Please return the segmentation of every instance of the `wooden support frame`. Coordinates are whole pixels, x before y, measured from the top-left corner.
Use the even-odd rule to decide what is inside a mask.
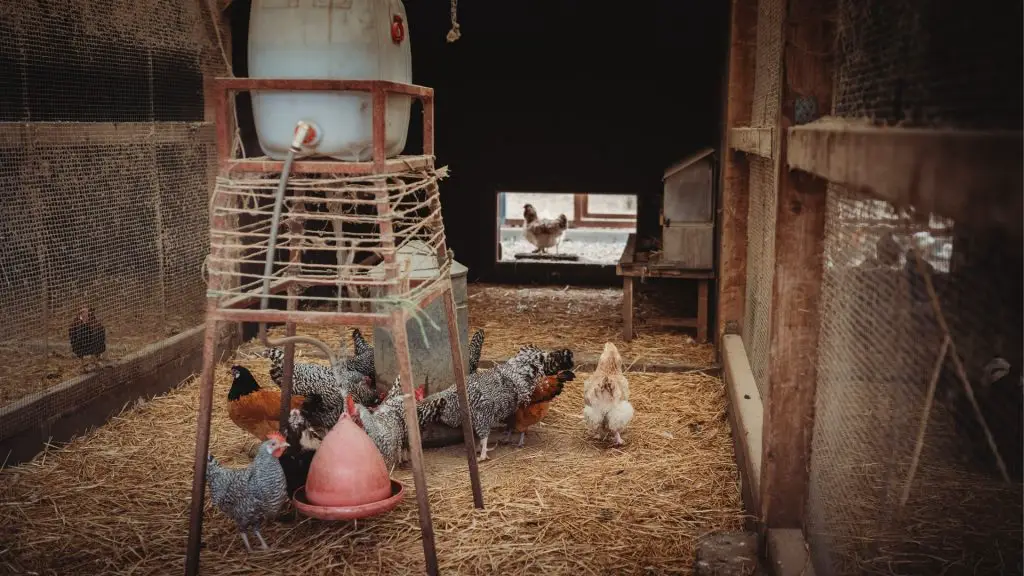
[[[727,148],[722,155],[719,186],[720,195],[718,219],[719,241],[717,296],[717,342],[722,343],[724,334],[741,334],[745,310],[747,255],[747,227],[749,196],[749,165],[745,156]],[[732,0],[730,23],[730,42],[727,68],[725,122],[722,138],[727,143],[730,139],[730,132],[736,125],[749,123],[752,115],[757,21],[757,0]]]
[[[960,222],[990,227],[995,226],[1019,233],[1021,228],[1022,196],[1022,180],[1021,159],[1024,155],[1024,139],[1021,132],[981,132],[872,126],[860,121],[830,119],[791,128],[787,130],[787,166],[862,191],[898,206],[912,206],[920,212],[933,212]]]
[[[775,233],[775,261],[771,305],[770,351],[764,415],[761,482],[761,516],[767,528],[802,528],[807,490],[817,377],[816,370],[820,317],[819,310],[823,271],[823,252],[826,215],[826,181],[788,170],[787,141],[777,136],[775,165],[778,187]],[[814,100],[818,110],[829,110],[832,100],[832,73],[830,57],[833,32],[829,23],[835,1],[787,0],[783,20],[779,136],[795,124],[795,109],[801,100]]]
[[[639,253],[643,260],[638,260],[638,253],[636,247],[636,233],[631,233],[628,237],[626,245],[616,267],[616,274],[623,279],[622,319],[623,323],[623,340],[627,342],[632,340],[634,333],[633,321],[635,284],[637,278],[670,278],[696,281],[698,285],[697,308],[697,316],[692,318],[660,318],[652,320],[648,324],[654,326],[687,327],[696,328],[698,342],[703,343],[708,341],[708,303],[709,283],[714,279],[714,272],[710,270],[700,270],[682,269],[677,265],[657,263],[646,259],[647,253]]]

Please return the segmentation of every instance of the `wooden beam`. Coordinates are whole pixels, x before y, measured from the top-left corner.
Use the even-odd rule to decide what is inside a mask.
[[[819,323],[819,306],[823,272],[823,252],[826,215],[826,181],[788,170],[786,140],[779,138],[775,165],[778,187],[775,220],[775,261],[771,305],[770,350],[765,404],[761,486],[761,517],[768,528],[799,528],[803,525],[814,414]],[[835,1],[788,0],[783,20],[781,103],[778,135],[796,124],[796,108],[810,102],[819,110],[829,110],[832,101],[831,88],[833,82],[830,59],[833,35],[829,20]]]
[[[912,206],[919,211],[936,213],[960,222],[1000,227],[1010,231],[1020,231],[1022,206],[1022,157],[1024,153],[1024,139],[1021,132],[986,132],[873,126],[859,121],[830,119],[787,129],[788,150],[787,161],[788,166],[867,193],[901,207]]]
[[[745,507],[752,512],[760,510],[760,496],[762,456],[762,443],[764,407],[751,368],[742,339],[737,335],[725,335],[721,343],[722,359],[722,370],[730,407],[728,411],[734,444],[734,450],[742,481],[742,495]]]
[[[772,158],[773,136],[774,129],[770,127],[756,128],[758,127],[734,127],[729,132],[729,147],[734,150],[762,157],[768,159]]]
[[[745,305],[747,258],[747,225],[749,194],[749,168],[746,156],[726,150],[722,155],[719,186],[720,196],[718,220],[720,239],[718,262],[717,303],[717,328],[713,331],[717,342],[721,344],[723,334],[741,334]],[[757,19],[757,0],[732,0],[725,114],[725,131],[721,140],[728,143],[730,128],[750,123],[752,115]]]

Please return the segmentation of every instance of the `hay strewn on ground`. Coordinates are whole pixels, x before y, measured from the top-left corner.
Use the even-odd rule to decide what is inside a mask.
[[[630,374],[637,416],[625,436],[628,445],[620,450],[584,438],[581,419],[583,373],[554,404],[548,418],[528,434],[525,449],[501,445],[481,467],[486,510],[473,510],[465,455],[461,446],[425,451],[440,569],[447,574],[539,573],[550,574],[689,574],[697,539],[708,532],[738,529],[743,521],[722,381],[704,374]],[[66,448],[50,450],[29,464],[0,472],[0,572],[51,574],[159,574],[179,572],[184,562],[199,385],[193,380],[172,393],[134,407]],[[409,465],[394,473],[407,487],[407,499],[392,514],[355,523],[326,523],[303,518],[268,526],[263,532],[275,550],[247,556],[232,523],[207,505],[202,574],[421,573],[423,559]],[[617,291],[472,287],[471,325],[488,328],[485,358],[505,358],[524,342],[553,347],[570,343],[578,354],[597,354],[606,339],[619,344],[627,363],[640,356],[708,364],[712,348],[687,344],[678,333],[647,333],[625,346],[619,340]],[[255,442],[229,421],[223,401],[230,379],[227,362],[218,367],[210,451],[227,464],[244,465]],[[247,345],[235,359],[251,367],[260,381],[269,383],[267,361],[248,354],[259,346]],[[336,345],[348,332],[301,329]]]
[[[714,347],[710,344],[695,344],[685,331],[637,325],[637,333],[631,342],[622,342],[621,289],[588,289],[557,287],[517,287],[474,284],[469,286],[469,322],[471,329],[484,328],[487,336],[482,358],[489,360],[504,360],[513,355],[521,345],[531,343],[545,349],[571,345],[578,357],[599,355],[605,342],[612,341],[618,346],[627,364],[665,361],[697,367],[708,366],[714,362]],[[344,341],[346,353],[352,353],[351,342],[346,329],[326,326],[298,326],[298,333],[314,336],[335,347]],[[638,298],[637,317],[658,315],[665,312],[660,305],[656,309],[654,299]],[[263,348],[254,340],[242,349],[248,353]],[[305,347],[297,347],[297,355],[317,353]],[[271,329],[272,336],[284,336],[283,326]],[[372,340],[372,329],[362,326],[364,335]]]
[[[689,573],[696,542],[703,533],[740,527],[740,501],[721,381],[702,374],[637,374],[630,377],[637,415],[620,450],[585,439],[579,417],[582,402],[580,382],[556,401],[546,422],[530,432],[524,450],[502,445],[481,468],[487,509],[473,510],[465,460],[460,446],[425,452],[441,569],[448,574],[538,573],[553,574]],[[195,382],[125,413],[97,431],[63,449],[43,454],[35,462],[0,473],[4,487],[0,520],[0,565],[3,571],[55,574],[174,573],[181,569],[185,547],[198,386]],[[247,557],[231,521],[208,509],[204,533],[203,574],[417,573],[423,567],[414,496],[410,496],[391,514],[353,524],[330,524],[308,519],[271,525],[263,532],[276,549]],[[223,404],[216,402],[211,451],[225,462],[242,465],[252,442],[228,420]],[[230,378],[226,366],[218,368],[216,399],[225,396]],[[406,467],[395,476],[411,488],[411,474]]]

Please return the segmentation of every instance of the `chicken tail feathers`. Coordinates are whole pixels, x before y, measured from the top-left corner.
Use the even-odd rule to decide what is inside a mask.
[[[355,355],[358,356],[362,354],[372,352],[372,347],[365,339],[361,332],[358,328],[354,328],[352,334],[353,346]]]
[[[565,214],[560,214],[557,219],[558,224],[561,229],[566,229],[567,227],[567,218]]]
[[[482,348],[484,341],[484,329],[478,329],[473,335],[469,344],[469,374],[472,374],[476,372],[482,352]]]
[[[267,348],[261,355],[271,361],[271,367],[269,373],[271,380],[279,387],[283,376],[283,366],[284,352],[282,348]]]

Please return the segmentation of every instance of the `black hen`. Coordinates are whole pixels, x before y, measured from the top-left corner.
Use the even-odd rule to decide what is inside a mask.
[[[306,483],[311,463],[322,439],[320,432],[316,430],[298,409],[292,409],[286,427],[286,439],[289,445],[279,459],[286,478],[287,488],[289,496],[294,496],[295,492]]]
[[[72,322],[68,331],[69,339],[72,352],[79,358],[84,360],[88,356],[93,356],[98,359],[106,352],[105,328],[96,317],[93,309],[87,306],[82,309]]]

